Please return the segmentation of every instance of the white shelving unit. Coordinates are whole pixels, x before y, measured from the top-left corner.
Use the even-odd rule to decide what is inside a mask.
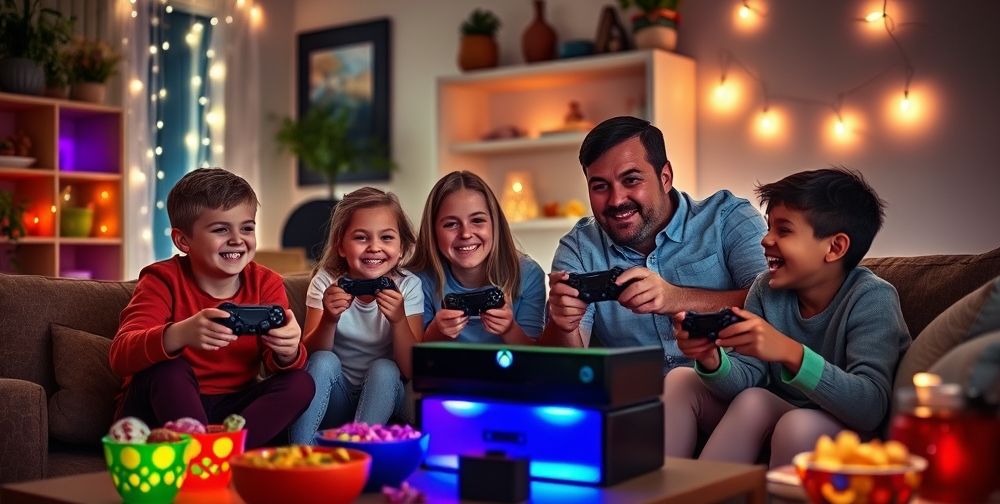
[[[586,119],[595,123],[619,115],[641,115],[663,130],[669,157],[674,168],[674,184],[697,195],[695,144],[695,63],[690,58],[658,50],[646,50],[508,67],[438,78],[436,178],[455,170],[470,170],[482,176],[501,199],[507,174],[515,171],[529,174],[531,185],[540,206],[552,202],[565,203],[574,198],[589,207],[586,181],[578,161],[579,149],[586,133],[542,134],[562,127],[571,101],[577,101]],[[522,249],[548,271],[557,242],[579,219],[573,218],[551,218],[511,223],[512,229]],[[481,140],[487,133],[504,126],[516,126],[527,133],[526,137],[500,140]]]

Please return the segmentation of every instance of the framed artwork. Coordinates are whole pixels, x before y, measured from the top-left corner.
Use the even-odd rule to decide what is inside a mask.
[[[351,136],[366,140],[372,139],[389,157],[390,79],[390,21],[385,18],[362,23],[340,26],[299,34],[298,39],[298,113],[301,118],[313,106],[332,104],[338,110],[347,110],[349,114]],[[338,175],[337,182],[389,181],[389,172],[368,167],[359,167],[355,171]],[[322,185],[326,182],[320,175],[306,168],[300,160],[297,170],[298,185]]]

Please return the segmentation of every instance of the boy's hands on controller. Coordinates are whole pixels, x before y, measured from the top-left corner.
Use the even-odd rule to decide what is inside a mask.
[[[656,272],[643,267],[633,267],[626,270],[616,279],[615,283],[620,286],[630,283],[622,292],[618,298],[619,303],[633,312],[639,314],[653,313],[663,315],[675,314],[683,309],[680,305],[683,297],[679,292],[679,288],[662,279]]]
[[[338,322],[340,317],[350,306],[354,297],[335,284],[328,287],[324,292],[322,302],[324,309],[326,315],[330,317],[334,322]]]
[[[167,327],[163,339],[164,348],[168,354],[174,354],[184,347],[190,347],[195,349],[213,351],[227,346],[238,338],[230,329],[212,319],[228,318],[230,314],[223,310],[216,308],[205,308],[188,318]]]
[[[571,333],[578,329],[583,316],[587,308],[587,303],[579,299],[579,291],[563,282],[569,279],[569,273],[564,271],[557,271],[549,274],[549,287],[548,310],[549,316],[555,326],[562,332]]]
[[[406,320],[402,293],[396,290],[388,289],[382,289],[376,294],[375,299],[380,312],[392,323],[398,323]]]
[[[467,325],[469,318],[462,310],[458,310],[442,308],[436,313],[433,322],[437,325],[437,329],[439,333],[451,339],[455,339]]]
[[[301,340],[301,329],[292,311],[286,308],[285,311],[286,325],[279,327],[270,329],[267,333],[260,336],[261,340],[275,353],[275,357],[282,365],[286,365],[294,361],[298,356],[299,348],[299,344]]]
[[[802,344],[790,338],[777,330],[765,320],[754,313],[737,307],[731,307],[732,313],[744,319],[721,330],[714,344],[719,347],[731,347],[740,354],[755,357],[766,362],[775,362],[783,365],[794,374],[798,372],[801,365],[803,353]]]
[[[721,364],[718,347],[715,342],[707,338],[691,338],[689,333],[682,326],[682,322],[686,316],[687,312],[679,312],[673,316],[673,328],[678,347],[683,354],[689,358],[696,360],[701,367],[706,371],[711,372],[716,370]]]
[[[514,316],[510,305],[506,300],[502,307],[483,311],[480,316],[484,329],[489,333],[501,336],[509,331],[513,324]]]

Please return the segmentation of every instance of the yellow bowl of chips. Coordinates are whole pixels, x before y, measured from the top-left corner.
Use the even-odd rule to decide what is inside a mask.
[[[818,439],[815,451],[800,453],[793,458],[793,465],[811,502],[827,504],[847,504],[861,502],[892,504],[900,504],[909,502],[919,486],[922,472],[928,467],[926,459],[909,453],[903,445],[895,441],[882,442],[875,440],[863,444],[855,433],[843,430],[835,440],[825,436]]]
[[[291,502],[307,504],[348,504],[358,498],[368,478],[372,459],[366,452],[345,448],[319,447],[300,445],[259,449],[246,452],[232,461],[232,479],[235,490],[247,504],[267,504],[281,502]]]

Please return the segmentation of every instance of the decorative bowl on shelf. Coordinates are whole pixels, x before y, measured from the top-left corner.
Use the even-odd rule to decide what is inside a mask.
[[[93,210],[85,207],[77,207],[63,206],[60,210],[60,235],[64,237],[86,237],[90,236],[93,223]]]
[[[29,167],[35,163],[36,159],[37,158],[22,156],[0,155],[0,167],[22,168]]]

